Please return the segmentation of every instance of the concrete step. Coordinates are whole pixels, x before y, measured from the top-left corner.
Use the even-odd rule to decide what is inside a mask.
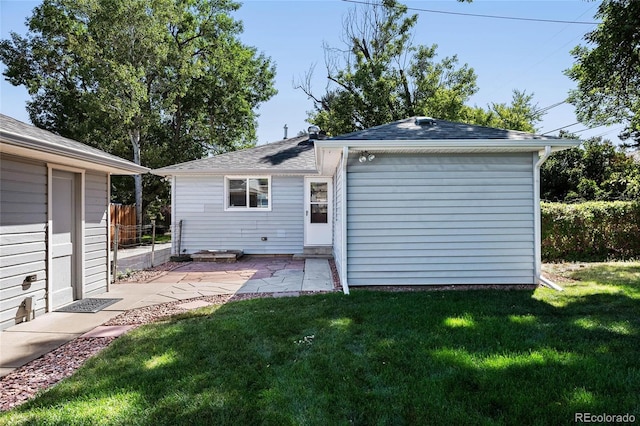
[[[303,248],[303,253],[301,254],[294,255],[293,259],[328,259],[333,258],[332,251],[332,246],[309,246]]]
[[[308,246],[303,248],[303,254],[308,255],[331,255],[332,253],[332,247],[330,246]]]
[[[294,254],[291,258],[295,260],[314,259],[332,259],[334,255],[330,254],[306,254],[302,253],[304,254]]]

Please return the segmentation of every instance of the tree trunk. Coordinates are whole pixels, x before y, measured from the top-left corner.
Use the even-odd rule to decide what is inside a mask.
[[[135,195],[136,215],[136,223],[139,228],[142,224],[142,176],[138,174],[134,176]],[[129,131],[130,140],[132,145],[134,163],[141,165],[140,150],[140,129],[135,129]]]

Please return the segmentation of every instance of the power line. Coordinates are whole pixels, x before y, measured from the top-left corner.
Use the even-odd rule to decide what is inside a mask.
[[[522,21],[569,24],[594,25],[600,24],[597,22],[576,21],[530,18],[508,16],[490,15],[455,12],[411,7],[407,7],[408,10],[431,13],[447,14],[452,15],[467,16],[484,18],[497,19]],[[351,3],[362,4],[372,6],[381,6],[381,3],[374,3],[363,0],[342,0],[342,1]]]
[[[606,131],[597,135],[591,137],[595,137],[595,138],[604,136],[612,132],[617,131],[618,131],[624,128],[624,126],[621,126],[614,128]]]
[[[585,129],[576,130],[571,133],[579,133],[587,131],[593,130],[600,127],[607,126],[605,125],[598,125],[598,126],[583,128]]]
[[[566,101],[565,99],[564,101],[558,102],[546,107],[540,109],[534,112],[534,114],[545,113],[550,110],[563,104],[567,102]]]
[[[541,134],[544,135],[557,131],[579,124],[581,123],[579,122],[575,122],[575,123],[568,125],[557,128],[550,131],[548,131]]]

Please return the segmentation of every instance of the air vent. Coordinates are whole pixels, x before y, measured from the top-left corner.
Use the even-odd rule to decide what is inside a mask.
[[[316,126],[313,125],[308,127],[308,132],[310,141],[311,140],[318,139],[320,131],[320,127]]]
[[[417,117],[415,121],[415,124],[421,126],[435,126],[436,124],[436,120],[430,117]]]

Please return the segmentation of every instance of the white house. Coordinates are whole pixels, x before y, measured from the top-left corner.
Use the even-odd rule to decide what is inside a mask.
[[[299,137],[159,169],[152,173],[172,177],[172,227],[183,221],[179,245],[185,253],[214,249],[235,249],[250,254],[299,254],[323,248],[334,256],[345,292],[351,286],[408,285],[537,284],[540,277],[539,167],[550,153],[578,145],[578,141],[425,118],[411,118],[332,138]]]
[[[31,315],[52,311],[71,302],[107,291],[110,281],[109,254],[109,220],[110,174],[130,175],[148,172],[146,168],[91,147],[21,122],[0,114],[0,330],[26,320]]]

